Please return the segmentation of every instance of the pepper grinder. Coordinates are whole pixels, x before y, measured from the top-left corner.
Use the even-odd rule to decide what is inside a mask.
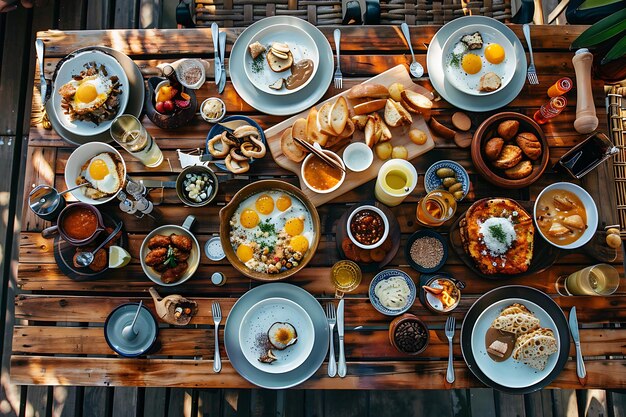
[[[577,91],[577,97],[576,118],[574,122],[574,127],[576,131],[582,134],[591,133],[597,128],[598,124],[591,86],[591,69],[593,60],[593,56],[587,48],[582,48],[576,51],[572,60],[576,75]]]

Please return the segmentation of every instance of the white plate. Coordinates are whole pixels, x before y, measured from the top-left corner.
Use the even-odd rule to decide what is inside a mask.
[[[315,334],[312,320],[305,310],[293,301],[283,298],[270,298],[259,302],[250,308],[244,316],[239,329],[239,341],[241,350],[248,362],[256,368],[265,372],[275,374],[288,372],[300,366],[308,358],[312,351],[315,338]],[[258,338],[265,336],[271,325],[277,322],[286,322],[295,327],[297,334],[297,343],[283,350],[271,349],[278,359],[270,364],[260,362],[257,358],[266,353],[262,345],[258,342]]]
[[[514,45],[506,38],[502,32],[492,27],[485,25],[472,25],[458,30],[448,38],[442,49],[442,65],[445,71],[445,77],[455,88],[467,94],[479,96],[490,95],[506,87],[512,79],[516,69],[517,62]],[[462,36],[479,32],[483,40],[483,48],[466,51],[481,57],[482,69],[475,74],[468,74],[458,65],[451,64],[453,56],[453,51],[456,45],[461,42]],[[491,92],[478,91],[480,78],[488,72],[492,72],[496,74],[500,77],[502,84],[499,89]],[[492,64],[485,57],[485,52],[489,44],[498,44],[502,46],[505,52],[505,59],[499,64]]]
[[[97,125],[91,122],[75,120],[71,122],[69,115],[65,114],[61,107],[61,97],[58,91],[62,86],[71,80],[73,76],[78,75],[81,71],[85,69],[85,65],[94,62],[98,65],[104,65],[107,71],[108,77],[116,75],[119,79],[121,93],[119,96],[120,103],[117,114],[123,114],[127,106],[129,95],[129,82],[126,74],[120,63],[113,57],[101,51],[95,50],[91,50],[77,54],[72,58],[63,63],[56,76],[51,99],[63,126],[71,132],[78,135],[87,136],[97,135],[108,130],[114,118],[110,120]]]
[[[523,46],[513,31],[495,19],[483,16],[466,16],[454,20],[446,24],[436,33],[428,47],[427,58],[428,75],[433,86],[440,95],[450,104],[464,110],[476,112],[482,112],[494,110],[505,106],[515,99],[522,89],[526,80],[526,59]],[[517,62],[516,70],[510,83],[504,88],[497,90],[494,94],[477,97],[459,91],[445,78],[442,63],[442,48],[448,38],[458,29],[477,24],[486,25],[497,29],[514,45]]]
[[[125,161],[117,150],[111,146],[107,144],[99,142],[92,142],[82,145],[75,149],[70,155],[66,163],[64,174],[65,182],[68,189],[76,186],[76,181],[81,171],[82,166],[93,157],[103,152],[112,153],[122,162],[124,169],[122,180],[122,184],[116,193],[108,197],[96,200],[86,197],[83,193],[81,188],[71,191],[71,194],[80,201],[90,204],[95,205],[103,204],[115,198],[119,193],[123,187],[126,176],[126,168]]]
[[[316,104],[325,94],[332,80],[334,69],[333,52],[325,36],[314,26],[299,18],[288,16],[276,16],[263,19],[251,25],[239,35],[232,48],[229,63],[229,72],[233,86],[241,98],[251,106],[259,111],[273,115],[282,116],[296,114]],[[264,28],[278,24],[285,24],[305,30],[314,40],[319,52],[319,69],[309,84],[297,93],[283,96],[277,96],[265,93],[259,90],[248,80],[244,69],[247,46],[254,35]]]
[[[471,347],[478,366],[483,373],[494,382],[507,388],[524,388],[535,384],[546,378],[552,371],[556,365],[559,357],[559,352],[550,355],[545,369],[540,371],[513,359],[512,357],[502,362],[497,362],[491,359],[487,353],[485,342],[485,335],[491,324],[505,308],[515,303],[524,304],[540,321],[541,327],[551,329],[557,341],[557,346],[560,346],[560,337],[554,320],[540,307],[536,304],[524,299],[510,298],[496,302],[482,312],[478,318],[471,334]]]
[[[263,29],[253,36],[248,45],[257,42],[261,43],[268,51],[273,42],[286,43],[289,47],[293,57],[294,64],[302,60],[307,59],[311,60],[314,66],[312,74],[307,81],[297,88],[289,90],[284,86],[279,91],[268,87],[281,78],[286,78],[291,75],[291,70],[287,70],[282,72],[275,72],[270,68],[266,57],[268,52],[262,53],[263,59],[259,62],[263,65],[260,70],[256,72],[252,69],[254,61],[249,52],[245,54],[245,72],[250,82],[258,89],[269,94],[276,95],[286,95],[294,93],[301,90],[311,82],[317,71],[319,64],[319,53],[316,43],[306,31],[292,25],[282,24],[278,24]]]

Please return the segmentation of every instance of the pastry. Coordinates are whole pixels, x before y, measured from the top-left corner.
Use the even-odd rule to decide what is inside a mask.
[[[525,132],[517,135],[516,140],[517,145],[521,148],[524,154],[530,159],[534,161],[538,159],[541,155],[542,151],[541,143],[535,135],[531,133]]]
[[[522,159],[522,150],[518,146],[512,145],[505,145],[502,150],[497,160],[494,161],[493,164],[496,168],[503,169],[508,169],[513,167],[519,163]]]
[[[522,179],[528,176],[532,173],[533,168],[531,162],[527,160],[524,160],[519,163],[513,167],[505,170],[504,172],[507,177],[515,180]]]
[[[499,136],[506,140],[510,140],[517,134],[519,127],[519,121],[515,120],[505,120],[498,125],[497,132]]]
[[[488,141],[485,145],[484,151],[486,156],[489,160],[493,161],[497,160],[504,146],[504,140],[498,137],[494,137]]]

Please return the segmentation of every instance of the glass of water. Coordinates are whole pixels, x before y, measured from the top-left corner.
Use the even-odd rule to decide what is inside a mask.
[[[160,149],[152,137],[138,119],[132,115],[127,114],[119,116],[115,119],[110,128],[110,133],[113,139],[132,155],[141,161],[146,167],[156,167],[160,165],[163,160],[163,155]]]

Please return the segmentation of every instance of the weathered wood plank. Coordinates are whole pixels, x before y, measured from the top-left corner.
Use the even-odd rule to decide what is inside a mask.
[[[470,391],[470,400],[471,410],[472,416],[495,417],[496,413],[494,397],[494,389],[481,388],[479,389],[474,389]],[[455,383],[456,386],[456,380]]]

